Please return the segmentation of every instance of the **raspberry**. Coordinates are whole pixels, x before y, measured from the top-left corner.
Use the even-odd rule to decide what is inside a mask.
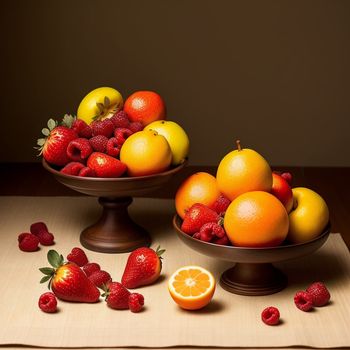
[[[90,126],[87,123],[80,119],[76,119],[73,123],[71,128],[77,133],[79,137],[90,139],[92,135],[92,130]]]
[[[78,176],[85,177],[96,177],[96,172],[92,169],[88,167],[83,167],[79,172]]]
[[[74,247],[71,252],[67,255],[67,259],[68,261],[76,263],[77,265],[81,267],[87,264],[88,263],[88,259],[85,253],[82,249],[78,247]]]
[[[107,145],[108,139],[106,136],[102,135],[98,135],[93,137],[89,140],[90,144],[94,151],[99,152],[105,153]]]
[[[218,198],[211,207],[211,208],[219,214],[225,213],[227,209],[231,202],[228,198],[223,195],[220,195]]]
[[[130,130],[126,128],[117,128],[116,130],[115,128],[114,134],[115,138],[116,138],[119,145],[120,146],[122,146],[125,141],[129,136],[133,134],[134,133]]]
[[[297,307],[298,308],[303,311],[309,311],[313,306],[312,299],[311,295],[307,292],[303,291],[299,291],[295,294],[294,298],[294,302]]]
[[[96,263],[88,263],[82,267],[83,270],[88,277],[94,273],[95,272],[100,271],[100,265]]]
[[[312,298],[313,306],[319,307],[325,305],[329,302],[330,298],[330,294],[328,290],[325,285],[321,282],[314,282],[307,288],[306,292],[310,294]]]
[[[78,162],[84,162],[90,155],[93,151],[93,150],[88,140],[84,138],[77,138],[69,143],[67,149],[67,156],[72,160]]]
[[[279,323],[280,317],[280,313],[278,309],[275,307],[271,306],[264,309],[261,314],[261,318],[264,323],[268,325],[276,325]]]
[[[228,237],[225,232],[225,235],[221,238],[217,238],[213,240],[214,245],[215,244],[222,245],[231,245],[231,243],[228,238]]]
[[[38,237],[40,244],[47,246],[52,245],[54,242],[54,235],[48,231],[48,229],[45,223],[43,222],[35,222],[37,223],[33,223],[30,227],[30,232],[36,236]]]
[[[223,228],[218,224],[214,222],[208,222],[203,225],[200,230],[200,239],[207,242],[211,242],[214,238],[222,238],[225,236],[225,232]]]
[[[91,125],[93,136],[102,135],[107,136],[105,137],[110,138],[112,135],[115,128],[114,124],[113,123],[110,119],[104,119],[106,120],[99,121],[95,121],[91,123]]]
[[[80,171],[84,166],[82,163],[78,162],[70,162],[64,167],[60,170],[60,172],[65,174],[70,175],[76,176],[78,175]]]
[[[139,132],[137,131],[142,131],[143,129],[144,128],[142,123],[140,122],[134,122],[130,123],[130,124],[128,128],[134,133]]]
[[[120,151],[120,146],[118,143],[118,142],[117,138],[113,137],[109,139],[107,143],[107,154],[111,156],[116,157],[119,155]]]
[[[43,222],[36,222],[32,224],[31,224],[30,228],[30,232],[35,235],[37,235],[41,233],[43,231],[48,232],[48,230],[47,225]]]
[[[144,296],[138,293],[131,293],[129,296],[128,300],[129,310],[135,313],[140,312],[144,304]]]
[[[44,231],[41,232],[41,233],[36,236],[38,237],[40,244],[41,244],[45,246],[49,246],[54,244],[54,235],[52,233]]]
[[[19,241],[18,247],[19,245],[20,250],[27,252],[32,252],[37,250],[38,249],[39,241],[38,237],[34,235],[31,233],[21,233],[18,237],[18,243]]]
[[[47,313],[53,313],[57,311],[57,300],[55,295],[51,292],[46,292],[40,296],[38,303],[39,308],[43,311]]]
[[[93,284],[97,287],[99,288],[103,288],[103,286],[108,286],[108,284],[112,281],[111,277],[109,273],[103,270],[98,271],[94,272],[89,276],[88,277]]]
[[[130,123],[127,114],[123,111],[119,111],[110,118],[110,119],[113,123],[116,129],[117,128],[128,128]]]

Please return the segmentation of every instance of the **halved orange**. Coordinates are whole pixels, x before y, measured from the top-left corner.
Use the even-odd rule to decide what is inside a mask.
[[[216,282],[214,276],[207,270],[199,266],[183,266],[173,273],[168,282],[168,287],[170,294],[173,299],[181,308],[189,310],[196,310],[205,307],[211,300],[215,290]]]

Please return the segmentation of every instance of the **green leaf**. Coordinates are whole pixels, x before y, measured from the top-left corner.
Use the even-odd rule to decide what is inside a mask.
[[[105,107],[104,108],[104,104],[100,103],[96,103],[96,105],[101,113],[103,112]]]
[[[156,250],[156,252],[157,256],[161,258],[161,256],[166,250],[165,249],[161,249],[159,245]]]
[[[43,267],[45,268],[39,268],[40,271],[44,274],[50,276],[54,274],[55,273],[55,269],[47,267]]]
[[[75,119],[74,116],[73,116],[69,114],[65,114],[62,120],[62,123],[61,124],[69,128],[71,128],[73,123]]]
[[[62,262],[62,258],[61,260],[62,254],[61,256],[56,252],[58,251],[53,250],[49,250],[47,254],[47,257],[50,264],[52,266],[55,268],[57,268],[61,266],[63,261]]]
[[[110,105],[110,100],[106,95],[104,98],[104,103],[103,103],[105,108],[108,108]]]
[[[47,123],[48,128],[50,131],[54,129],[57,125],[57,122],[55,120],[51,119],[49,119]]]
[[[46,140],[47,139],[41,138],[37,140],[37,145],[42,146],[45,144]]]
[[[49,137],[50,132],[51,131],[47,128],[43,128],[42,130],[42,134],[47,137],[48,135]]]
[[[51,276],[45,275],[45,277],[44,275],[40,281],[41,284],[46,282],[51,279]]]

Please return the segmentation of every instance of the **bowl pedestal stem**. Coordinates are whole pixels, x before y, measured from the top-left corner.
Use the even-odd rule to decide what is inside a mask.
[[[225,290],[237,294],[251,296],[266,295],[278,292],[287,286],[287,277],[278,269],[269,263],[236,263],[233,267],[227,270],[221,275],[220,284]]]
[[[129,252],[139,247],[145,246],[149,246],[151,242],[150,236],[146,230],[132,221],[128,213],[128,207],[132,202],[132,197],[122,197],[118,198],[112,197],[99,197],[98,201],[103,208],[102,215],[96,223],[83,230],[80,236],[80,243],[86,248],[94,251],[106,253],[120,253]]]

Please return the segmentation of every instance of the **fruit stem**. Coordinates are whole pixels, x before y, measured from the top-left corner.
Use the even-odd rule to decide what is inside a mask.
[[[238,151],[241,151],[242,150],[240,142],[240,140],[236,140],[236,143]]]

